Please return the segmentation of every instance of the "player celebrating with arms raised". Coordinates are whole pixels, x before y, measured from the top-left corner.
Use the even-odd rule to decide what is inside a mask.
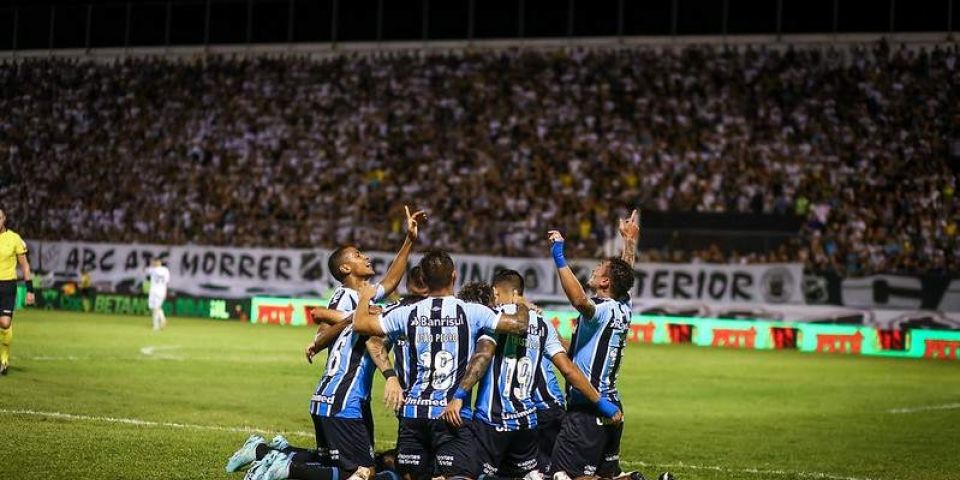
[[[373,423],[369,402],[374,370],[379,369],[387,377],[386,396],[394,408],[402,396],[401,387],[383,351],[383,340],[359,334],[348,319],[351,312],[367,311],[372,302],[384,298],[396,289],[406,269],[408,258],[418,234],[418,224],[427,218],[422,210],[412,214],[406,206],[407,237],[380,284],[370,287],[375,292],[365,299],[359,298],[358,289],[375,275],[370,257],[351,245],[340,247],[332,253],[328,261],[330,271],[342,284],[334,293],[327,311],[312,314],[340,322],[316,338],[306,351],[308,361],[335,335],[336,339],[330,348],[325,370],[311,399],[310,412],[315,427],[317,450],[312,456],[300,449],[291,448],[283,437],[276,438],[268,446],[262,437],[253,434],[228,462],[227,471],[235,471],[255,460],[247,476],[257,480],[274,480],[292,478],[311,480],[336,478],[342,472],[356,480],[364,480],[374,476],[373,439]]]
[[[571,342],[570,357],[604,399],[614,403],[623,410],[616,384],[631,320],[629,294],[635,279],[633,267],[621,258],[605,258],[592,272],[587,285],[597,297],[590,299],[564,258],[564,240],[560,231],[549,231],[551,250],[564,292],[573,306],[580,314]],[[623,423],[606,424],[597,410],[581,392],[571,389],[568,384],[568,411],[563,421],[551,459],[556,480],[568,480],[572,478],[610,478],[620,473],[619,452]]]
[[[535,311],[530,311],[528,331],[521,335],[498,334],[494,337],[484,336],[480,343],[454,398],[445,408],[444,419],[458,427],[462,422],[459,415],[462,400],[476,383],[480,381],[472,429],[479,445],[478,455],[484,474],[493,478],[522,477],[532,480],[541,478],[540,472],[548,465],[541,465],[537,427],[539,423],[537,408],[532,392],[538,387],[536,371],[544,360],[556,365],[568,383],[583,394],[605,418],[617,421],[621,418],[618,407],[608,400],[603,398],[567,356],[554,327]],[[524,279],[516,270],[501,270],[496,273],[493,280],[493,296],[499,308],[510,310],[521,301],[524,288]]]

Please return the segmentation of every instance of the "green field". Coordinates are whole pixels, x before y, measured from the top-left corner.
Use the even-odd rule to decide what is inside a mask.
[[[310,447],[314,439],[306,405],[323,367],[305,363],[301,351],[313,334],[310,329],[173,318],[167,331],[152,333],[149,318],[20,310],[16,317],[11,374],[0,378],[0,479],[242,478],[242,474],[224,474],[224,462],[252,429],[285,433],[292,443]],[[623,364],[620,383],[625,401],[626,425],[621,455],[627,468],[641,470],[650,478],[666,469],[681,479],[960,479],[960,366],[957,362],[883,359],[783,352],[722,350],[693,347],[631,345]],[[380,382],[375,388],[378,450],[392,447],[397,422],[380,407]]]

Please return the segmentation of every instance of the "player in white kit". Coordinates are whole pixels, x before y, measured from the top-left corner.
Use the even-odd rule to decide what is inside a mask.
[[[155,259],[151,262],[151,266],[147,268],[147,273],[150,283],[150,287],[148,297],[148,308],[150,309],[153,322],[153,330],[162,330],[166,325],[166,318],[162,307],[167,293],[167,288],[170,278],[170,273],[168,268],[163,265],[161,259]]]

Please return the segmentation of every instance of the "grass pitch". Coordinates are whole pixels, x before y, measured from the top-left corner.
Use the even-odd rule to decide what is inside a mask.
[[[253,429],[286,434],[292,443],[308,447],[314,442],[306,405],[322,371],[323,357],[309,366],[301,353],[313,329],[174,318],[165,332],[151,332],[149,318],[27,310],[16,312],[11,375],[0,378],[0,479],[108,479],[243,478],[223,471],[224,462]],[[959,479],[960,367],[956,362],[886,359],[779,352],[725,350],[683,346],[630,345],[623,363],[620,382],[625,402],[626,424],[621,455],[627,468],[640,470],[650,478],[667,469],[682,479]],[[381,406],[382,383],[378,377],[374,392],[378,450],[393,446],[397,422]]]

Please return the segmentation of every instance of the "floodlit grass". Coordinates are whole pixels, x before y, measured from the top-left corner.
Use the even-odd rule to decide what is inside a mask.
[[[312,329],[173,318],[166,332],[152,333],[149,318],[27,310],[17,312],[11,374],[0,378],[0,479],[104,479],[243,478],[223,471],[224,462],[253,428],[285,433],[293,444],[311,446],[314,442],[306,405],[322,369],[323,358],[308,366],[301,351],[312,336]],[[650,478],[667,469],[682,479],[803,479],[807,478],[902,479],[960,479],[957,456],[960,434],[960,365],[954,362],[885,359],[811,354],[707,349],[697,347],[632,345],[627,351],[620,379],[627,419],[621,455],[627,468],[641,470]],[[397,422],[381,408],[381,380],[374,389],[378,450],[393,446]],[[939,407],[907,413],[889,413],[889,409]]]

